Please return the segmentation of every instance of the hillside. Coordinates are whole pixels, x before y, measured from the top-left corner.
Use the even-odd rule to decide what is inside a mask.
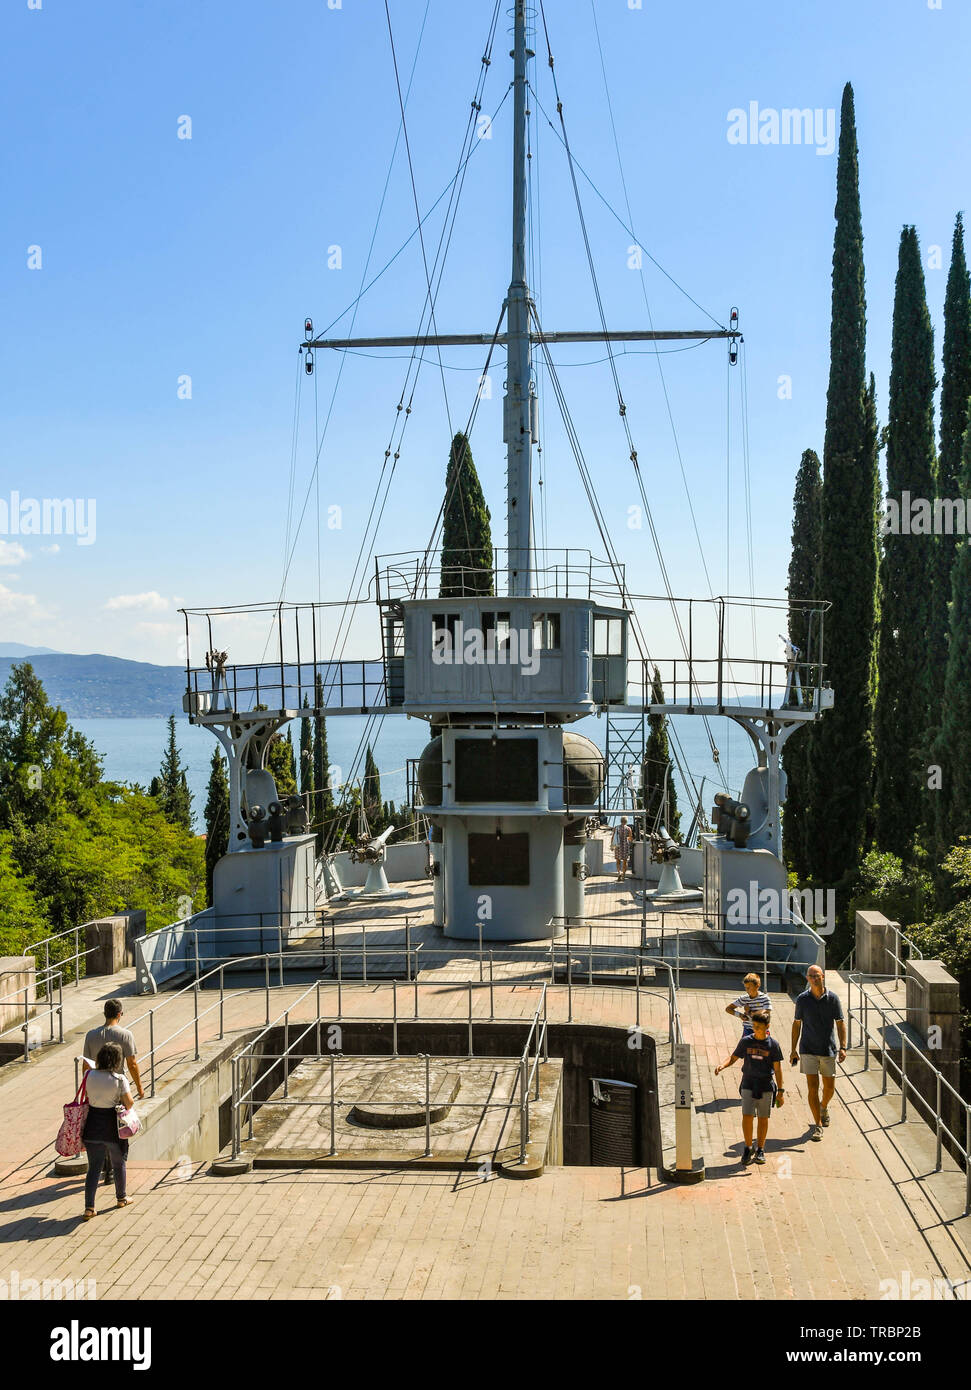
[[[0,684],[5,684],[12,666],[27,658],[42,682],[51,702],[63,708],[70,719],[98,718],[166,717],[171,713],[181,714],[185,678],[184,667],[165,667],[102,655],[40,654],[27,657],[0,656]]]

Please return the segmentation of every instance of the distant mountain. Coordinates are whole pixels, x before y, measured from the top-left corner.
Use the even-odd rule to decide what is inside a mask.
[[[181,716],[185,679],[185,668],[158,666],[99,654],[81,655],[42,652],[36,656],[28,647],[11,654],[18,644],[8,643],[3,646],[0,658],[0,687],[6,683],[11,667],[26,657],[40,678],[51,702],[63,708],[70,719],[107,718],[167,717],[171,712]]]
[[[34,647],[15,642],[0,642],[0,657],[25,657],[44,654],[58,654],[55,650],[44,647]]]

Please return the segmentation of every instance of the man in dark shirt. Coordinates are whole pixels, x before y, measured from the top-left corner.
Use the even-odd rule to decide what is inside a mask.
[[[783,1052],[777,1041],[769,1036],[767,1015],[758,1011],[751,1014],[752,1034],[742,1036],[729,1058],[714,1070],[716,1075],[740,1059],[743,1064],[740,1091],[742,1098],[742,1123],[744,1143],[743,1166],[752,1161],[760,1165],[765,1163],[764,1147],[773,1103],[784,1104],[784,1091],[781,1067]],[[753,1120],[758,1120],[755,1146],[753,1150]]]
[[[808,1099],[813,1121],[811,1140],[819,1141],[830,1122],[829,1105],[835,1090],[836,1064],[844,1062],[846,1054],[846,1035],[844,1017],[840,1000],[834,992],[826,988],[824,974],[819,966],[813,965],[807,971],[808,988],[796,998],[791,1038],[791,1065],[801,1062],[801,1072],[807,1077]],[[839,1035],[839,1049],[836,1043],[836,1031]],[[822,1076],[822,1095],[818,1086]]]

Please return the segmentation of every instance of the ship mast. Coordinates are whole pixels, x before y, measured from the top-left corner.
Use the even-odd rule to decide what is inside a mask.
[[[533,56],[526,43],[526,0],[515,0],[514,63],[512,274],[506,302],[507,324],[507,375],[504,405],[504,437],[507,447],[507,509],[508,591],[511,596],[530,596],[532,592],[532,526],[531,503],[532,418],[530,315],[529,291],[526,279],[527,181],[527,59]]]

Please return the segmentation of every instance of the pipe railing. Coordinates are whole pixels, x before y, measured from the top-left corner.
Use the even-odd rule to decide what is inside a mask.
[[[37,1024],[46,1014],[49,1018],[50,1030],[50,1041],[54,1042],[54,1018],[58,1018],[58,1041],[62,1043],[64,1039],[63,1018],[63,973],[58,967],[43,973],[41,978],[45,980],[45,994],[57,987],[57,1003],[52,1003],[45,1007],[39,1006],[37,1000],[30,997],[32,987],[28,985],[13,991],[0,999],[0,1005],[12,1000],[23,1007],[23,1020],[0,1031],[0,1039],[10,1032],[23,1031],[23,1062],[29,1062],[29,1032],[31,1023]],[[36,975],[33,986],[35,996],[38,982]]]
[[[39,939],[25,947],[21,954],[28,956],[34,954],[40,947],[44,947],[45,955],[44,973],[49,973],[51,968],[50,953],[50,944],[72,935],[75,941],[74,953],[55,962],[55,966],[64,967],[75,962],[74,983],[79,989],[81,980],[80,963],[88,955],[98,950],[98,946],[88,947],[82,951],[80,944],[80,935],[89,923],[84,923],[79,925]]]
[[[401,1104],[397,1101],[374,1101],[371,1097],[336,1098],[336,1062],[349,1059],[343,1052],[330,1052],[329,1097],[302,1099],[288,1096],[289,1061],[297,1054],[303,1061],[307,1054],[296,1051],[307,1036],[316,1030],[315,1060],[322,1061],[321,1028],[323,1021],[319,980],[281,1012],[231,1059],[232,1083],[232,1158],[238,1158],[241,1152],[242,1110],[246,1110],[250,1140],[253,1136],[254,1094],[281,1062],[283,1097],[271,1096],[264,1103],[275,1106],[329,1106],[331,1148],[328,1156],[336,1156],[336,1111],[339,1106],[351,1107],[366,1099],[369,1104]],[[530,1104],[540,1099],[540,1065],[548,1060],[548,983],[541,984],[541,998],[528,1024],[526,1039],[515,1065],[519,1097],[508,1101],[449,1102],[451,1108],[519,1110],[520,1117],[520,1163],[525,1163],[530,1133]],[[290,1038],[290,1014],[314,990],[317,1002],[316,1015],[295,1038]],[[393,1012],[392,1020],[369,1017],[352,1020],[339,1011],[336,1018],[328,1013],[327,1024],[351,1021],[393,1023],[391,1062],[403,1060],[397,1049],[397,990],[392,988]],[[431,1155],[431,1126],[430,1053],[406,1054],[425,1060],[425,1158]],[[284,1051],[279,1053],[257,1053],[257,1046],[273,1028],[284,1027]],[[474,1057],[472,994],[477,982],[468,981],[469,1008],[468,1058]],[[254,1081],[253,1076],[257,1062],[271,1062]],[[248,1070],[251,1084],[244,1090],[240,1079],[245,1066]],[[503,1022],[527,1023],[523,1018]]]
[[[871,1042],[876,1040],[881,1057],[882,1083],[881,1096],[888,1095],[888,1069],[896,1071],[901,1094],[900,1123],[906,1122],[908,1101],[912,1100],[920,1107],[929,1126],[934,1129],[936,1144],[936,1171],[941,1171],[943,1164],[943,1146],[945,1137],[951,1142],[953,1157],[959,1157],[965,1172],[965,1216],[971,1214],[971,1106],[930,1060],[920,1046],[906,1036],[906,1019],[888,1019],[888,1015],[906,1013],[906,1009],[882,1007],[866,993],[864,972],[853,972],[847,976],[849,991],[847,1015],[848,1025],[848,1045],[852,1045],[852,1021],[856,1017],[863,1040],[864,1070],[869,1070]],[[935,1096],[933,1105],[915,1086],[908,1072],[908,1049],[910,1057],[922,1063],[931,1073]],[[964,1135],[960,1140],[945,1122],[943,1116],[943,1091],[948,1092],[964,1119]],[[887,1038],[892,1028],[900,1041],[900,1064],[890,1056],[891,1046]],[[871,1010],[879,1014],[880,1022],[876,1029],[871,1029],[869,1017]],[[852,986],[856,984],[860,1001],[854,1006],[852,1000]]]

